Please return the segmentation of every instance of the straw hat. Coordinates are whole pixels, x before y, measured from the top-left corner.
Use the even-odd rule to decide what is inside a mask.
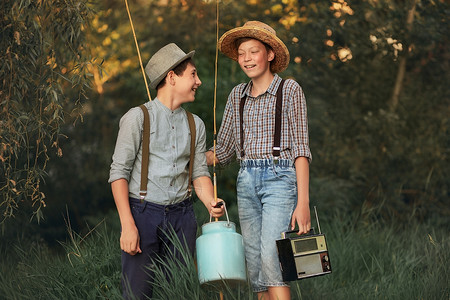
[[[259,21],[248,21],[243,26],[232,29],[223,34],[218,43],[219,50],[227,56],[236,61],[238,61],[238,51],[235,42],[237,39],[247,37],[256,39],[270,46],[273,50],[275,54],[275,58],[271,63],[271,72],[276,73],[284,71],[288,66],[290,57],[289,52],[286,46],[276,35],[276,31],[268,25]]]
[[[183,61],[194,56],[195,50],[190,52],[187,54],[182,50],[174,43],[170,43],[159,50],[151,57],[147,65],[146,64],[145,70],[150,80],[150,88],[155,89],[158,84],[163,80],[169,71],[173,69],[179,64]]]

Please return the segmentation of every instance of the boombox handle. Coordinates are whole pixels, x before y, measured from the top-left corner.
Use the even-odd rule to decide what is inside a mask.
[[[314,210],[316,219],[317,225],[319,232],[319,234],[321,234],[321,230],[318,216],[316,206],[314,206]],[[292,231],[287,231],[282,233],[282,237],[283,239],[287,237],[286,236],[290,234],[296,233],[299,231],[295,230],[290,230]],[[308,233],[302,234],[305,235],[314,235],[315,233],[315,231],[313,227],[312,227]]]
[[[316,207],[315,205],[314,208],[316,219],[317,224],[319,232],[319,234],[321,234],[321,230],[319,221]]]

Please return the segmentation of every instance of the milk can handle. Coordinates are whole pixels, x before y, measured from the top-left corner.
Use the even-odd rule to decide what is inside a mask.
[[[218,204],[219,206],[221,202],[224,207],[225,212],[227,219],[228,226],[229,224],[230,223],[228,214],[225,202],[224,201],[220,201]],[[210,219],[209,221],[211,224],[212,220],[212,215],[210,212]]]

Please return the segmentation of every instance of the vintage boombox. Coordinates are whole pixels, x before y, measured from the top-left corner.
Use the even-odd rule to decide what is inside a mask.
[[[319,233],[316,235],[313,227],[309,233],[300,236],[294,231],[283,232],[281,235],[281,239],[276,241],[278,253],[283,279],[285,281],[290,281],[318,276],[328,274],[332,272],[330,261],[325,235],[320,232],[320,227],[316,209],[314,206]]]

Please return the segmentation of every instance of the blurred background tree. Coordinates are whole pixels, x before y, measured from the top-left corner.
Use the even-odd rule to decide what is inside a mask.
[[[51,154],[62,156],[61,140],[66,138],[61,129],[68,117],[75,120],[81,117],[82,106],[87,96],[87,86],[90,80],[88,71],[91,61],[86,52],[85,43],[85,28],[89,27],[88,21],[92,12],[85,0],[61,1],[14,1],[4,0],[0,6],[1,15],[0,22],[1,31],[0,40],[0,81],[2,85],[0,96],[0,207],[2,221],[14,215],[21,210],[31,211],[38,221],[43,217],[42,208],[46,206],[45,195],[42,188],[47,177],[47,165]]]
[[[286,44],[291,54],[290,67],[280,76],[294,78],[302,85],[307,98],[310,133],[310,144],[313,154],[311,169],[311,203],[325,211],[324,216],[345,218],[356,212],[364,222],[374,218],[386,220],[431,220],[448,226],[449,212],[448,167],[449,65],[449,5],[444,0],[432,1],[331,1],[253,0],[239,1],[219,0],[219,35],[250,20],[260,20],[271,25]],[[56,140],[58,147],[47,153],[45,185],[39,187],[46,196],[45,220],[39,227],[39,235],[50,241],[64,237],[63,215],[70,217],[74,230],[85,228],[86,224],[115,210],[114,203],[107,180],[120,117],[130,108],[148,100],[123,0],[103,0],[81,8],[94,10],[95,14],[76,36],[85,36],[81,61],[88,57],[96,58],[103,68],[78,62],[91,75],[92,90],[82,90],[91,100],[83,104],[83,122],[74,126],[76,115],[66,114],[58,133],[68,137]],[[144,65],[154,52],[169,42],[175,42],[185,51],[196,50],[195,61],[203,84],[194,103],[184,107],[204,119],[208,134],[208,144],[212,146],[215,43],[216,39],[216,1],[194,0],[129,0],[130,7]],[[237,64],[219,53],[217,103],[217,123],[219,127],[228,94],[235,85],[248,80]],[[235,182],[238,166],[234,163],[227,167],[218,169],[218,194],[228,202],[231,210],[235,209]],[[18,47],[13,29],[2,35],[2,55],[8,55],[6,43]],[[6,128],[2,114],[1,139],[15,131]],[[16,67],[25,68],[32,64],[22,57]],[[66,49],[63,55],[71,55],[63,41],[58,41],[57,48]],[[21,95],[4,87],[1,95]],[[34,83],[29,90],[35,92],[41,87]],[[34,137],[25,149],[35,148]],[[26,101],[18,97],[16,102],[25,107]],[[15,188],[6,176],[1,181]],[[21,110],[25,118],[30,116],[29,110]],[[63,156],[58,158],[58,148],[63,148]],[[46,60],[41,66],[51,69]],[[2,13],[8,8],[2,3]],[[38,105],[39,101],[32,101],[30,105]],[[37,79],[47,83],[44,76]]]

